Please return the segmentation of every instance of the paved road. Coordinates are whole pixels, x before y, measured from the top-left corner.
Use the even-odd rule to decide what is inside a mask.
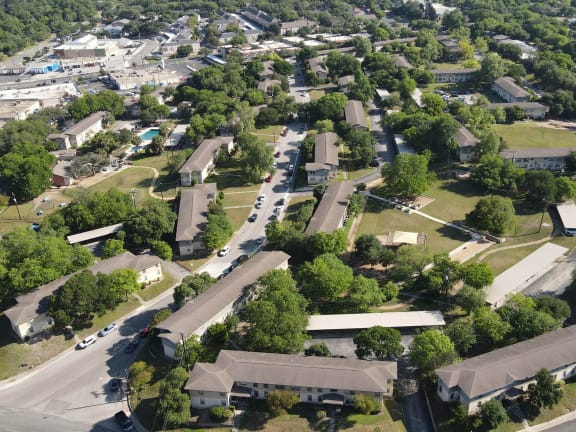
[[[576,248],[567,256],[565,261],[561,261],[557,263],[548,271],[529,285],[522,291],[526,295],[536,297],[544,295],[550,295],[557,296],[563,294],[566,289],[572,282],[572,274],[576,267]]]
[[[545,429],[540,429],[540,431],[551,432],[572,432],[576,431],[576,420],[568,422],[562,424]]]

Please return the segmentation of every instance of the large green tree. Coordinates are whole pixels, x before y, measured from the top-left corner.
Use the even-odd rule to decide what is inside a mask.
[[[409,347],[410,352],[409,356],[412,363],[425,371],[431,371],[444,365],[452,363],[457,357],[454,345],[449,337],[437,330],[427,330],[416,335]]]
[[[325,254],[317,257],[311,262],[306,262],[302,267],[297,276],[301,286],[302,293],[308,298],[314,301],[325,300],[334,300],[343,293],[348,290],[353,280],[353,269],[346,265],[336,256],[332,254]]]
[[[428,190],[429,182],[428,164],[429,158],[423,155],[403,153],[396,156],[394,164],[385,164],[382,169],[382,174],[386,187],[390,194],[410,197],[418,195]]]
[[[265,173],[271,170],[274,159],[273,156],[273,147],[266,144],[265,142],[258,138],[248,134],[243,134],[237,138],[241,153],[241,159],[240,163],[243,168],[244,173],[251,182],[256,183],[262,180]]]
[[[488,196],[480,199],[477,203],[473,211],[466,215],[466,223],[473,227],[498,235],[503,234],[514,225],[515,211],[512,201],[508,198],[497,196]]]
[[[546,369],[542,369],[534,376],[535,382],[530,384],[529,384],[527,392],[529,402],[538,413],[542,407],[550,409],[559,403],[563,396],[563,391],[560,383],[556,381],[554,376]]]
[[[353,340],[356,346],[355,353],[359,359],[369,359],[374,358],[378,360],[384,360],[392,358],[396,358],[401,355],[404,349],[401,343],[401,335],[398,330],[390,328],[385,328],[380,326],[376,326],[361,331],[355,336]]]
[[[150,241],[159,240],[165,235],[169,234],[173,231],[176,218],[176,214],[173,212],[168,203],[157,200],[150,200],[145,202],[142,208],[141,208],[124,223],[124,229],[126,233],[126,242],[137,248],[142,248],[150,245]]]

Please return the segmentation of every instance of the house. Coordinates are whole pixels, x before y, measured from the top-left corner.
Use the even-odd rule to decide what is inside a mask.
[[[232,276],[224,277],[207,290],[196,297],[156,326],[165,356],[174,359],[176,347],[182,340],[194,335],[202,338],[209,327],[216,323],[222,323],[228,316],[241,310],[250,299],[254,298],[257,289],[255,285],[258,279],[271,269],[287,269],[290,256],[283,252],[277,251],[263,251],[257,253],[249,260],[234,270]]]
[[[438,42],[442,45],[443,49],[443,57],[450,61],[455,61],[461,56],[462,52],[459,42],[451,37],[447,35],[441,35],[437,37]]]
[[[505,109],[517,106],[518,107],[522,108],[528,118],[537,119],[544,119],[546,115],[549,111],[549,107],[540,103],[536,102],[519,102],[515,103],[491,103],[487,105],[487,110],[493,110],[499,108]]]
[[[359,129],[368,130],[368,126],[362,102],[355,100],[349,100],[346,105],[344,109],[345,118],[346,122],[350,124],[354,128]]]
[[[274,78],[275,74],[276,74],[273,67],[274,63],[273,61],[263,61],[262,63],[263,69],[262,71],[258,73],[258,76],[259,80],[271,79]]]
[[[565,158],[572,152],[576,151],[576,147],[563,148],[560,147],[556,148],[535,148],[513,149],[507,149],[499,153],[503,159],[511,160],[519,167],[526,169],[544,169],[556,171],[562,171],[565,167]]]
[[[315,135],[314,159],[314,163],[306,163],[305,167],[308,179],[308,184],[313,184],[326,183],[336,177],[339,163],[338,156],[338,152],[337,135],[332,132],[327,132]]]
[[[74,177],[72,174],[70,169],[71,165],[71,161],[58,160],[52,169],[52,184],[57,187],[68,186],[72,185],[74,182]]]
[[[76,273],[60,278],[37,288],[31,292],[16,297],[16,305],[5,311],[5,315],[10,321],[13,330],[17,337],[23,341],[48,329],[53,325],[53,321],[48,314],[50,297]],[[161,260],[157,257],[152,255],[134,255],[128,251],[114,257],[96,263],[87,269],[95,274],[99,273],[110,274],[116,270],[128,268],[137,270],[139,274],[138,283],[149,283],[161,280],[162,276]]]
[[[436,69],[431,71],[434,76],[434,82],[439,83],[461,83],[470,81],[478,71],[478,69],[468,68],[463,68],[461,69]]]
[[[309,67],[311,71],[316,73],[320,81],[326,81],[328,78],[328,70],[324,62],[323,58],[322,58],[316,57],[318,58],[313,58],[308,60]]]
[[[277,390],[289,390],[298,394],[300,402],[332,406],[353,405],[354,395],[361,394],[369,395],[382,404],[384,398],[392,398],[394,382],[397,378],[397,362],[359,360],[355,359],[319,357],[239,351],[221,350],[215,363],[196,363],[184,388],[190,394],[191,407],[196,408],[207,408],[215,406],[230,406],[236,400],[265,399],[269,392]]]
[[[341,92],[346,93],[348,93],[348,89],[349,85],[354,83],[355,79],[354,75],[347,75],[338,78],[338,86]]]
[[[280,87],[281,89],[281,81],[276,79],[269,79],[267,78],[262,81],[258,82],[257,89],[260,90],[265,93],[268,94],[269,89],[274,86]]]
[[[455,141],[457,146],[457,150],[458,160],[462,162],[467,162],[471,160],[474,155],[474,149],[480,141],[477,137],[472,134],[469,129],[464,126],[462,126],[454,133],[453,138]]]
[[[510,103],[527,102],[529,101],[531,96],[530,93],[516,83],[513,78],[509,77],[500,77],[494,81],[491,88],[499,97]]]
[[[245,36],[248,43],[254,43],[259,39],[257,38],[264,33],[261,30],[257,29],[246,29],[242,32],[244,32],[244,36]]]
[[[103,121],[106,117],[106,112],[100,111],[95,113],[94,113],[72,126],[60,134],[52,134],[48,135],[47,139],[55,142],[60,150],[81,147],[84,143],[88,141],[99,132],[103,130]]]
[[[288,33],[294,33],[298,32],[302,28],[307,27],[312,30],[314,30],[316,26],[315,22],[304,19],[301,19],[289,22],[284,22],[280,24],[280,35],[284,35]]]
[[[179,252],[181,256],[189,255],[199,250],[205,250],[202,237],[207,221],[208,204],[216,199],[217,191],[216,183],[197,184],[194,189],[182,190],[180,196],[180,200],[175,240],[178,244]]]
[[[408,70],[412,70],[414,67],[408,60],[405,56],[397,54],[396,54],[392,56],[395,65],[400,68],[404,68]]]
[[[203,140],[198,147],[182,166],[179,171],[182,186],[191,186],[197,183],[203,183],[205,179],[211,172],[214,167],[218,152],[222,148],[229,154],[234,147],[234,137],[230,136],[220,136],[215,138]]]
[[[265,12],[258,9],[252,6],[248,6],[242,13],[243,17],[258,24],[267,30],[273,23],[278,23],[278,20]]]
[[[161,45],[160,49],[163,56],[172,56],[176,55],[179,47],[183,47],[187,46],[191,47],[193,53],[198,53],[200,49],[200,42],[190,39],[179,39],[174,41],[165,43]]]
[[[111,37],[122,37],[124,28],[130,21],[129,19],[121,19],[116,21],[115,21],[103,27],[103,31],[107,32],[110,36]]]
[[[558,204],[555,206],[557,210],[562,226],[562,232],[565,234],[563,235],[572,236],[576,235],[576,206],[574,201],[570,200],[563,203]]]
[[[347,217],[347,212],[349,201],[349,197],[355,190],[353,183],[350,181],[342,181],[344,182],[332,183],[328,185],[322,198],[304,233],[311,236],[317,232],[323,232],[330,233],[342,227]]]
[[[525,392],[529,384],[533,381],[533,377],[543,368],[549,370],[556,380],[564,380],[576,375],[576,326],[571,326],[518,343],[435,370],[438,377],[437,394],[444,402],[459,402],[465,407],[467,414],[473,414],[479,411],[481,404],[493,399],[501,399],[514,398]]]

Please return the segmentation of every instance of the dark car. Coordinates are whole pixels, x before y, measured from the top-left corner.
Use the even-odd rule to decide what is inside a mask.
[[[276,158],[280,157],[281,153],[282,152],[278,151],[274,154],[275,159]]]
[[[243,254],[237,257],[239,258],[236,258],[236,261],[240,264],[244,263],[245,262],[249,259],[249,255],[247,254]]]
[[[275,205],[278,206],[284,206],[285,204],[285,200],[286,199],[282,198],[277,201],[276,201]]]
[[[265,182],[270,183],[272,180],[272,175],[267,175],[269,176],[265,177]]]
[[[151,327],[147,326],[143,328],[142,328],[139,333],[139,336],[143,338],[148,336],[150,332],[150,328]]]
[[[136,349],[140,342],[140,338],[136,337],[126,346],[125,351],[127,353],[132,353]]]
[[[372,167],[377,167],[379,166],[379,162],[377,158],[373,158],[369,164]]]
[[[248,219],[249,222],[255,222],[257,219],[258,215],[255,213],[251,215]]]
[[[124,432],[130,432],[134,430],[134,427],[132,422],[126,413],[122,410],[123,411],[120,411],[115,414],[115,418],[118,423]]]
[[[122,380],[119,378],[113,378],[110,383],[110,390],[113,392],[117,392],[121,390],[122,388]]]

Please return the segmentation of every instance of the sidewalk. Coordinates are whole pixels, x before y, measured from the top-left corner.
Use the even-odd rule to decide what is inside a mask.
[[[526,431],[537,432],[544,431],[555,426],[568,422],[576,420],[576,411],[572,411],[568,413],[551,420],[550,421],[533,426],[528,426],[523,429]]]

